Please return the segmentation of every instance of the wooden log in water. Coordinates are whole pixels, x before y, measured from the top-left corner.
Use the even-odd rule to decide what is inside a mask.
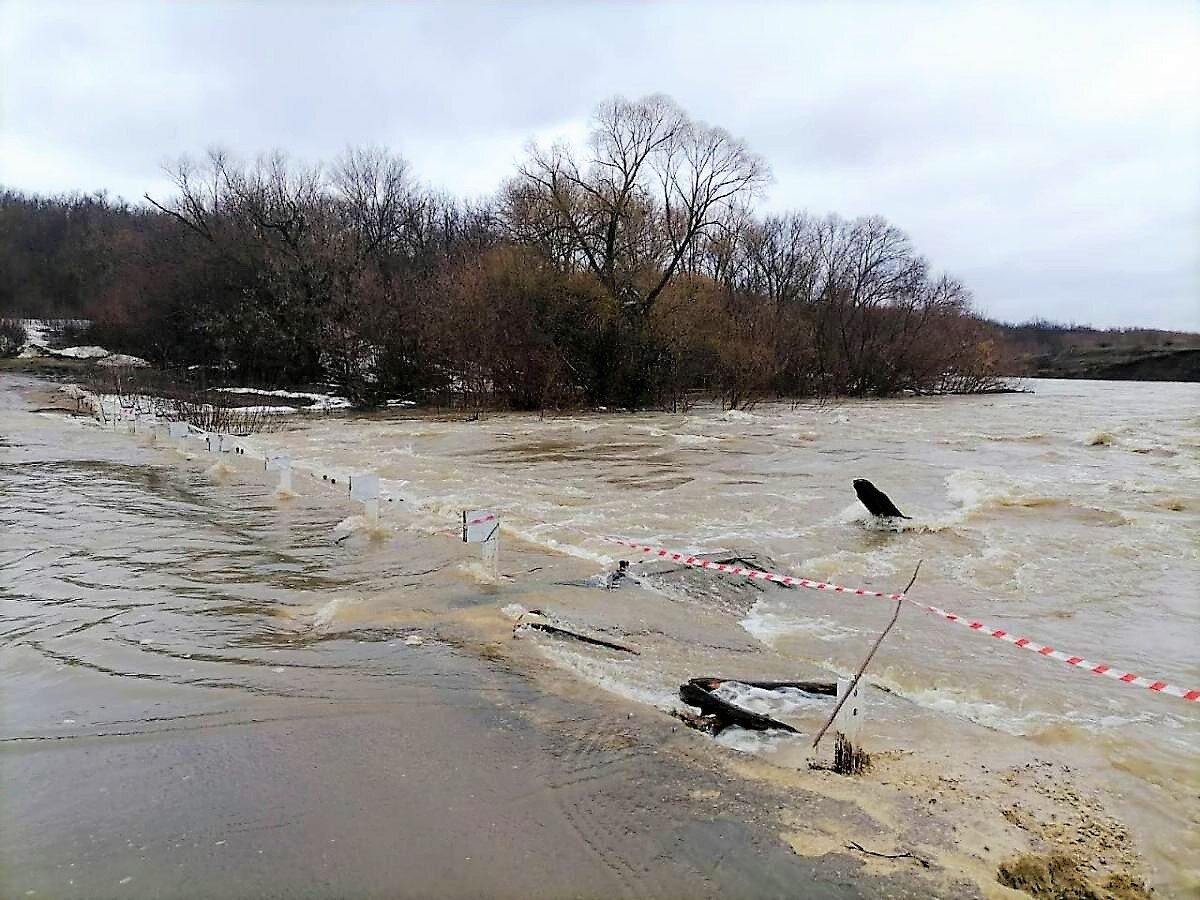
[[[836,696],[837,692],[836,682],[802,681],[775,681],[745,680],[733,678],[699,677],[688,680],[690,684],[697,685],[709,691],[715,690],[724,682],[731,681],[749,686],[766,690],[778,690],[788,688],[797,689],[807,693],[832,696]]]
[[[724,681],[723,679],[693,679],[679,687],[679,697],[686,704],[699,708],[704,715],[715,717],[722,728],[732,724],[755,731],[782,730],[791,733],[800,733],[792,726],[770,717],[744,709],[714,695],[712,691]]]
[[[636,649],[611,641],[573,631],[544,622],[526,621],[518,624],[517,628],[524,627],[536,629],[547,633],[570,638],[586,643],[636,655],[639,653]]]

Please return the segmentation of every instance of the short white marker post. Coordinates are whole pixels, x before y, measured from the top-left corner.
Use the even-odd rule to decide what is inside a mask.
[[[268,454],[264,460],[265,470],[270,471],[276,471],[280,472],[278,488],[280,492],[292,492],[291,469],[291,463],[290,456],[286,454]]]
[[[838,678],[837,683],[837,698],[839,702],[850,691],[850,695],[840,709],[832,724],[835,740],[835,770],[849,774],[862,770],[865,756],[862,751],[861,743],[863,700],[861,693],[862,687],[861,683],[850,689],[853,680]]]
[[[493,583],[499,583],[500,577],[499,567],[500,521],[498,514],[488,511],[463,511],[463,542],[481,544],[481,557],[485,570],[489,573]]]
[[[187,448],[188,430],[188,426],[186,422],[173,421],[168,424],[168,431],[169,437],[178,441],[178,449],[185,452]]]
[[[374,473],[363,473],[350,476],[350,500],[362,502],[364,507],[364,515],[372,522],[377,521],[379,516],[379,501],[380,491],[379,476]]]

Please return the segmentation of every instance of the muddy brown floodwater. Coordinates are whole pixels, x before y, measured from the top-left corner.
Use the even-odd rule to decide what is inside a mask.
[[[54,387],[7,375],[0,386],[0,894],[6,896],[1010,896],[997,872],[1041,873],[1050,859],[1068,859],[1073,878],[1116,895],[1188,896],[1200,887],[1200,718],[1195,704],[1093,676],[906,608],[868,675],[865,742],[876,763],[867,775],[850,780],[821,769],[833,748],[807,749],[829,702],[730,687],[736,701],[788,720],[802,735],[766,735],[730,728],[714,741],[669,717],[686,677],[804,678],[851,672],[892,611],[884,602],[751,584],[634,561],[637,580],[611,592],[595,585],[622,555],[611,534],[692,551],[732,551],[796,575],[897,591],[924,560],[913,596],[1082,656],[1190,688],[1199,685],[1200,392],[1195,386],[1033,382],[1034,394],[667,415],[495,416],[471,423],[430,415],[291,417],[281,430],[242,441],[247,456],[185,451],[46,408]],[[461,508],[502,512],[502,583],[489,585],[477,555],[454,535]],[[894,531],[869,522],[853,502],[852,478],[870,477],[913,519]],[[636,656],[512,627],[530,609],[638,649]],[[345,493],[347,475],[378,470],[387,496],[379,527],[368,527]],[[295,460],[294,497],[280,497],[257,455],[284,450]]]

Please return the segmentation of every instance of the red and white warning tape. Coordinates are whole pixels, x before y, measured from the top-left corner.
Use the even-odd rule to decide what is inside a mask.
[[[611,537],[614,542],[647,555],[685,565],[736,576],[817,590],[908,602],[947,621],[959,623],[974,631],[1012,644],[1098,675],[1103,675],[1119,681],[1194,702],[1200,699],[1200,690],[1186,690],[1159,680],[1153,680],[1089,661],[1079,656],[1071,655],[1033,641],[958,615],[932,605],[923,604],[904,595],[850,588],[835,584],[787,576],[772,572],[715,562],[692,555],[632,542],[621,538]]]
[[[488,514],[488,515],[478,518],[470,520],[465,524],[472,525],[482,524],[486,522],[495,521],[498,517],[494,514]]]

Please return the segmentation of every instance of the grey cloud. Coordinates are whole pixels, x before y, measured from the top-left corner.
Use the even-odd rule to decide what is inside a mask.
[[[385,144],[405,154],[423,178],[458,193],[478,196],[512,172],[526,139],[579,131],[594,103],[612,94],[670,93],[695,116],[726,127],[767,159],[776,173],[767,208],[884,215],[906,229],[933,262],[968,281],[983,312],[1003,318],[1042,316],[1101,324],[1200,328],[1200,10],[1194,3],[873,3],[285,3],[281,2],[99,3],[0,0],[0,182],[29,190],[107,189],[128,197],[167,190],[160,163],[217,144],[243,156],[280,147],[305,160],[330,159],[348,144]]]

